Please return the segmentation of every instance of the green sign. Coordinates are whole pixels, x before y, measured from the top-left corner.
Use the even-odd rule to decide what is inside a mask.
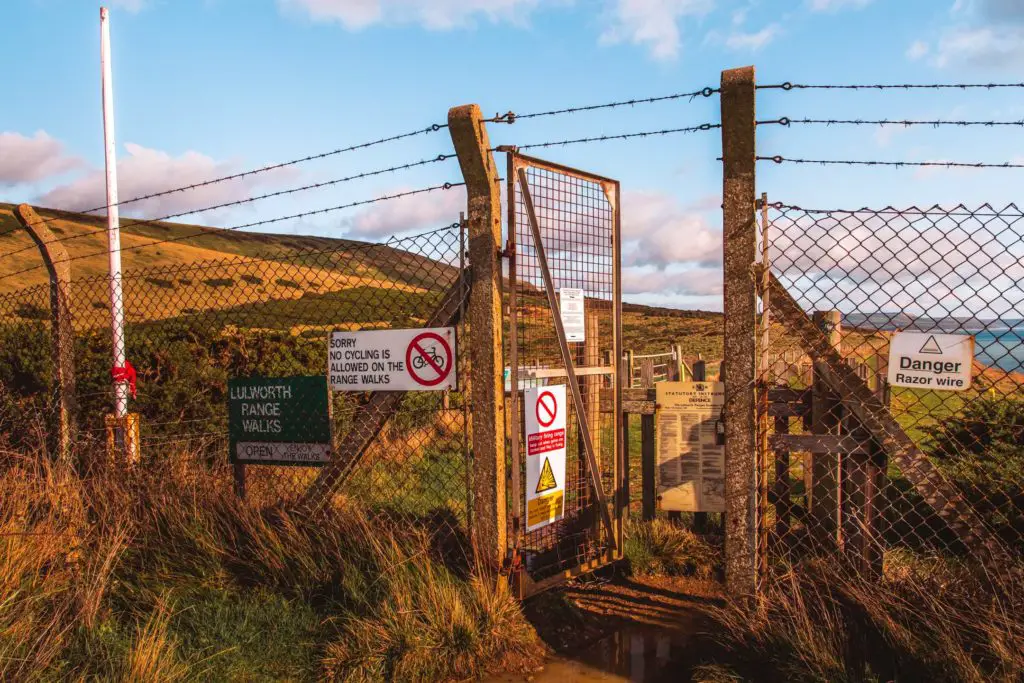
[[[228,383],[228,401],[230,448],[231,463],[291,465],[322,465],[331,459],[331,428],[327,382],[325,376],[309,377],[293,377],[269,378],[259,377],[230,379]]]

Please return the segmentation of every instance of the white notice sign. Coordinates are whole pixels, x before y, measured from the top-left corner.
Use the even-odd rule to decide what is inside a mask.
[[[564,499],[566,456],[566,394],[564,384],[544,387],[533,387],[524,389],[524,411],[525,425],[527,532],[532,531],[562,519],[564,512]]]
[[[970,387],[974,352],[974,336],[963,335],[911,332],[899,332],[892,336],[889,355],[888,378],[889,385],[923,389],[953,391],[964,391]]]
[[[585,342],[585,297],[583,288],[570,288],[564,287],[559,290],[559,301],[560,315],[567,342]]]
[[[454,327],[392,330],[356,331],[333,331],[329,339],[328,374],[331,389],[335,391],[436,391],[456,388],[456,348]]]
[[[656,384],[656,446],[658,470],[658,491],[661,509],[672,511],[711,512],[725,512],[724,488],[725,450],[721,418],[724,401],[724,382],[661,382]]]

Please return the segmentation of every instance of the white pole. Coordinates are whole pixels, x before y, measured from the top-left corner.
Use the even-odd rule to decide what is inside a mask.
[[[118,192],[114,122],[111,62],[108,9],[100,7],[101,27],[101,53],[102,93],[108,222],[107,236],[108,240],[111,320],[113,359],[114,367],[119,368],[125,366],[124,319],[118,201]],[[122,418],[127,415],[128,385],[126,381],[114,381],[115,401],[115,417]]]

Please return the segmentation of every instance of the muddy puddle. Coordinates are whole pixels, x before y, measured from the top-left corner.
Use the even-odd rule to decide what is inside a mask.
[[[546,662],[543,670],[528,677],[505,676],[492,679],[492,683],[509,683],[529,680],[535,683],[616,682],[628,681],[650,683],[689,680],[689,672],[695,660],[697,644],[691,629],[670,629],[653,627],[627,626],[576,652],[555,656]]]

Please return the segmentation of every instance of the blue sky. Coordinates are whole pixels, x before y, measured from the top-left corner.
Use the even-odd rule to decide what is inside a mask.
[[[111,0],[118,150],[123,198],[443,122],[449,106],[476,101],[487,112],[524,112],[716,87],[721,69],[755,63],[760,83],[898,83],[1021,81],[1024,74],[1024,4],[1018,0],[323,0]],[[100,114],[98,4],[84,0],[8,0],[1,84],[7,96],[0,114],[0,199],[81,208],[102,204],[102,130]],[[545,149],[539,155],[617,178],[623,182],[628,298],[677,306],[719,307],[712,278],[695,277],[708,259],[701,249],[720,240],[720,136],[714,132]],[[945,203],[1004,204],[1018,198],[1024,169],[981,171],[802,167],[761,163],[757,185],[773,199],[806,206],[848,207]],[[1024,135],[1020,128],[948,129],[765,127],[759,129],[759,154],[810,158],[1024,162]],[[759,91],[758,118],[1024,119],[1022,91],[883,92]],[[254,178],[125,208],[128,215],[159,216],[434,156],[451,150],[443,131]],[[717,96],[490,126],[495,144],[516,144],[686,126],[719,120]],[[465,196],[456,190],[274,226],[271,230],[375,239],[440,226],[455,219]],[[189,216],[182,220],[227,226],[459,179],[455,160],[239,208]]]

